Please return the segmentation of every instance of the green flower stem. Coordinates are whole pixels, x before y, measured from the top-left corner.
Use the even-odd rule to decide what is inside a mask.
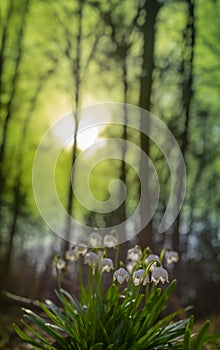
[[[115,252],[114,267],[116,271],[118,267],[119,255],[119,245],[116,245]]]
[[[82,292],[83,285],[82,270],[82,261],[80,258],[78,261],[78,274],[79,278],[80,290],[81,294],[80,292],[80,299],[82,300],[83,297]]]
[[[146,275],[149,271],[151,266],[155,263],[159,263],[158,262],[157,260],[151,260],[146,267],[146,271],[145,272],[144,277],[146,277]]]
[[[114,297],[113,299],[114,295],[113,292],[114,294],[114,288],[118,288],[118,285],[117,287],[116,283],[113,282],[112,286],[109,288],[111,288],[110,303],[111,307],[113,304],[113,309],[114,309],[116,305],[115,306],[116,303],[114,301]]]
[[[93,298],[92,287],[92,268],[89,268],[88,272],[87,285],[87,298],[88,298],[87,303],[89,306],[89,303],[91,303]]]
[[[167,250],[168,251],[171,249],[167,247],[164,247],[161,252],[160,255],[160,260],[161,264],[162,264],[164,256]]]
[[[157,287],[153,282],[149,288],[149,292],[148,297],[156,291]]]
[[[145,287],[145,304],[149,296],[150,288],[149,284],[148,283]]]
[[[82,272],[82,260],[83,259],[79,258],[78,263],[78,270],[79,282],[82,286],[83,285]]]
[[[56,279],[58,291],[60,292],[61,288],[61,282],[60,275],[60,271],[57,267],[57,262],[59,258],[57,255],[54,257],[54,263],[56,271]]]
[[[133,297],[135,298],[135,301],[133,309],[131,313],[131,316],[133,319],[134,315],[137,305],[139,298],[140,295],[142,290],[142,286],[143,286],[141,282],[140,285],[136,287],[134,285],[133,288],[136,288],[132,290]],[[153,260],[147,265],[143,278],[143,282],[145,278],[148,273],[150,268],[150,267],[157,261]]]
[[[59,293],[61,289],[61,283],[60,272],[57,268],[56,266],[56,274],[57,286]]]
[[[131,313],[131,317],[134,318],[135,310],[136,310],[139,299],[139,297],[141,294],[142,289],[143,285],[141,283],[139,286],[135,286],[135,288],[134,292],[135,292],[133,296],[135,300],[133,307],[133,309]]]
[[[92,278],[92,293],[91,315],[90,320],[92,320],[91,329],[91,335],[93,344],[95,344],[96,335],[97,325],[97,310],[98,290],[99,288],[98,283],[99,275],[96,267],[95,269],[93,269],[91,278]]]
[[[114,298],[111,302],[111,306],[113,303],[113,308],[112,312],[114,319],[115,323],[116,321],[116,317],[114,316],[118,314],[117,313],[119,307],[118,303],[119,305],[120,291],[120,286],[118,285],[116,285],[117,291],[117,297],[114,301]]]
[[[103,273],[99,273],[98,284],[98,289],[97,287],[98,292],[99,293],[97,293],[100,298],[102,297],[103,285]]]

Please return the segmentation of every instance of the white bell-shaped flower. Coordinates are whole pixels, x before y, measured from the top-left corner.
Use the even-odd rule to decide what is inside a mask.
[[[86,254],[88,249],[86,248],[88,247],[82,246],[77,246],[73,249],[75,250],[78,257],[81,256],[85,256],[85,254]]]
[[[117,280],[121,285],[124,281],[128,281],[129,277],[129,273],[123,268],[120,268],[114,272],[113,276],[113,280]]]
[[[177,263],[179,260],[179,256],[177,252],[175,251],[168,251],[166,255],[166,259],[168,264],[170,264],[174,262]]]
[[[103,271],[109,272],[114,269],[113,264],[113,263],[112,259],[108,258],[103,258],[103,259],[99,261],[99,271],[101,272],[105,272]]]
[[[140,269],[136,271],[133,274],[132,279],[133,277],[133,282],[135,285],[136,286],[140,285],[142,282],[144,286],[145,285],[148,283],[149,283],[149,275],[147,274],[145,274],[145,270],[144,269]]]
[[[133,261],[138,261],[140,260],[142,256],[142,252],[140,248],[136,246],[133,248],[129,249],[127,255],[127,259],[129,259]]]
[[[59,270],[65,269],[66,267],[66,263],[63,259],[59,258],[56,262],[56,268]]]
[[[76,249],[70,249],[66,251],[65,254],[65,259],[69,261],[76,261],[78,260],[78,256],[75,250]]]
[[[106,234],[104,237],[103,241],[103,245],[107,248],[115,248],[115,247],[118,243],[118,241],[116,237],[114,235],[110,234]]]
[[[84,263],[89,265],[90,267],[94,268],[98,265],[99,261],[99,256],[93,252],[90,252],[86,254],[84,259]]]
[[[160,281],[164,284],[165,282],[169,282],[168,272],[162,267],[156,267],[153,271],[151,277],[151,281],[153,282],[157,285]]]
[[[95,247],[101,247],[102,245],[102,236],[97,232],[93,232],[89,235],[88,240],[88,242],[90,246]]]
[[[141,284],[143,280],[144,274],[145,271],[142,269],[138,269],[140,270],[137,270],[134,272],[132,277],[134,285],[137,286]]]

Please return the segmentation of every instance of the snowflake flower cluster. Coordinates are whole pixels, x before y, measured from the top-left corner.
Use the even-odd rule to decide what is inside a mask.
[[[105,248],[111,249],[112,248],[116,248],[118,241],[116,236],[112,234],[107,234],[104,238],[97,232],[92,232],[88,239],[89,243],[92,248],[89,249],[84,246],[76,246],[73,248],[66,251],[64,260],[60,258],[56,260],[56,266],[57,270],[65,269],[69,261],[77,262],[82,256],[84,260],[84,264],[88,265],[92,270],[93,276],[96,272],[101,274],[105,272],[110,273],[113,269],[113,282],[117,282],[120,284],[127,282],[132,281],[135,286],[144,285],[153,282],[156,286],[160,281],[163,285],[165,282],[169,283],[169,278],[168,271],[163,266],[164,254],[166,251],[165,260],[167,264],[169,264],[178,262],[179,258],[178,253],[171,250],[163,249],[160,255],[152,254],[147,247],[144,251],[137,245],[127,251],[127,263],[125,267],[121,261],[119,269],[114,270],[114,265],[114,264],[112,259],[106,256],[106,249],[102,250],[98,248],[104,244]]]
[[[93,231],[89,236],[87,242],[88,246],[92,247],[93,248],[103,248],[101,247],[110,248],[115,248],[118,244],[118,239],[116,236],[116,232],[112,231],[110,234],[106,234],[104,237],[96,231]]]

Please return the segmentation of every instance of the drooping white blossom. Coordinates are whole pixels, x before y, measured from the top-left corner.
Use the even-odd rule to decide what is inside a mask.
[[[65,254],[65,259],[69,261],[76,261],[78,260],[78,256],[75,250],[76,249],[70,249],[66,251]]]
[[[88,240],[88,242],[90,246],[95,247],[101,247],[102,245],[102,236],[97,232],[93,232],[89,235]]]
[[[115,248],[115,247],[118,243],[118,241],[116,237],[114,235],[110,234],[106,234],[104,237],[103,241],[103,245],[107,248]]]
[[[87,247],[83,246],[75,246],[75,247],[66,251],[65,255],[65,259],[71,261],[76,261],[78,260],[80,256],[84,256],[87,252]]]
[[[89,265],[90,267],[94,268],[98,265],[99,261],[99,257],[96,253],[92,252],[88,252],[85,256],[84,259],[84,263]]]
[[[144,274],[144,270],[142,269],[138,269],[140,270],[137,270],[134,272],[132,277],[134,285],[137,286],[141,284],[143,280]]]
[[[127,255],[127,259],[129,259],[133,261],[137,261],[136,262],[140,260],[142,256],[142,252],[140,248],[136,246],[133,248],[129,249]]]
[[[101,272],[105,272],[103,271],[109,272],[114,269],[113,264],[113,263],[112,259],[108,258],[103,258],[103,259],[99,261],[99,271]]]
[[[56,262],[56,268],[59,270],[65,269],[66,267],[66,263],[63,259],[59,258]]]
[[[168,251],[166,255],[166,259],[168,264],[170,264],[174,262],[177,263],[179,260],[179,256],[177,252],[175,251]]]
[[[123,268],[119,268],[119,269],[115,271],[113,275],[113,279],[114,281],[117,280],[121,285],[124,281],[128,281],[129,277],[129,273]]]
[[[149,275],[145,273],[145,270],[143,269],[139,269],[134,272],[132,277],[134,285],[137,286],[143,283],[143,285],[147,285],[145,284],[149,283]]]
[[[165,282],[169,282],[169,278],[168,273],[163,267],[156,267],[153,271],[151,277],[151,281],[155,283],[157,285],[160,281],[164,284]]]
[[[88,249],[86,248],[88,247],[82,246],[76,246],[75,249],[78,256],[78,257],[81,256],[85,256],[85,254],[86,254]]]

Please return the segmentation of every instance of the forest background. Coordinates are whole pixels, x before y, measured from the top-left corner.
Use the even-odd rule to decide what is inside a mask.
[[[3,0],[1,4],[1,39],[0,62],[1,101],[0,166],[0,247],[1,287],[19,295],[45,300],[54,289],[53,254],[63,252],[67,245],[64,241],[52,233],[41,217],[35,203],[32,186],[32,169],[35,153],[43,135],[59,118],[82,107],[102,102],[119,102],[132,104],[152,112],[167,125],[179,144],[185,161],[187,172],[187,189],[184,204],[179,216],[171,228],[162,234],[158,234],[158,226],[167,205],[171,184],[169,169],[162,153],[152,141],[132,129],[121,127],[100,127],[93,132],[75,140],[74,144],[63,149],[56,167],[56,184],[61,201],[68,212],[84,223],[92,223],[93,227],[122,221],[133,212],[139,197],[139,186],[138,177],[125,161],[107,160],[98,166],[91,175],[90,184],[95,196],[100,200],[108,198],[108,183],[118,177],[126,183],[128,191],[126,200],[119,210],[109,215],[100,216],[83,208],[74,197],[70,185],[70,172],[72,162],[87,146],[91,147],[98,138],[119,137],[135,143],[149,155],[157,171],[160,182],[160,201],[155,215],[142,233],[126,244],[126,248],[138,243],[143,246],[149,244],[156,253],[166,244],[180,253],[180,263],[172,273],[179,280],[175,298],[178,305],[194,305],[194,312],[198,318],[214,317],[220,310],[220,222],[219,217],[220,201],[219,184],[220,162],[220,94],[220,33],[218,25],[220,14],[220,1],[190,0],[125,0],[100,1],[90,0],[58,1]],[[63,131],[57,130],[49,148],[63,140]],[[90,154],[88,161],[93,162],[94,154]],[[75,132],[80,121],[75,120]],[[49,206],[51,199],[44,195]]]

